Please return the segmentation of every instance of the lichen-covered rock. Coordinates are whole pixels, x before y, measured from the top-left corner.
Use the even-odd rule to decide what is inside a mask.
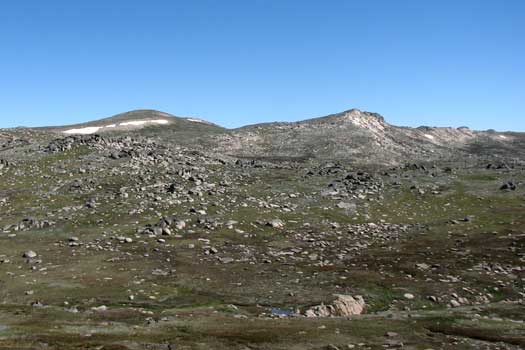
[[[333,308],[334,306],[336,316],[343,316],[358,315],[363,313],[365,309],[365,302],[362,296],[355,296],[355,297],[347,295],[336,295],[336,298],[333,303]]]
[[[357,296],[343,295],[337,294],[334,301],[330,305],[326,305],[322,304],[320,305],[314,306],[305,311],[305,317],[345,317],[354,315],[358,315],[362,314],[365,310],[366,304],[362,296]]]

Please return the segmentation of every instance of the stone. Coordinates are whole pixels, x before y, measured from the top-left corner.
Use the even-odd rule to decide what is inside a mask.
[[[177,220],[175,223],[175,225],[176,229],[181,230],[185,228],[186,226],[186,222],[182,220]]]
[[[365,302],[362,296],[357,296],[353,297],[353,296],[337,294],[333,305],[335,309],[336,315],[341,316],[359,315],[363,313],[365,308]]]
[[[103,305],[96,307],[92,307],[91,310],[97,312],[103,312],[108,310],[108,307],[104,305]]]
[[[451,307],[456,308],[461,306],[461,305],[457,300],[453,299],[450,302]]]
[[[500,190],[507,190],[512,191],[516,190],[517,186],[513,181],[508,181],[508,182],[503,184],[500,188]]]
[[[336,294],[334,299],[331,305],[325,305],[323,304],[314,306],[305,311],[305,317],[346,317],[354,315],[359,315],[363,313],[365,309],[366,305],[364,300],[362,296],[355,296]]]
[[[305,311],[305,316],[309,318],[324,317],[328,317],[332,316],[332,313],[329,307],[323,304],[319,305],[317,305],[312,307]]]
[[[23,254],[24,259],[25,258],[32,259],[38,256],[39,255],[35,252],[31,250],[27,251]]]
[[[416,297],[412,294],[410,293],[406,293],[403,295],[405,299],[410,300],[412,300]]]
[[[282,228],[284,227],[284,223],[279,219],[273,219],[269,221],[268,221],[266,225],[269,226],[271,226],[273,228]]]
[[[428,264],[424,263],[418,263],[417,265],[416,263],[416,267],[419,269],[423,270],[427,270],[431,267]]]
[[[224,264],[232,263],[234,260],[233,258],[229,257],[222,257],[224,258],[219,258],[219,261]]]

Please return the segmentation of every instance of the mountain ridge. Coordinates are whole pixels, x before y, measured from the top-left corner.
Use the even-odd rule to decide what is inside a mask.
[[[234,157],[264,159],[278,158],[285,159],[316,159],[333,160],[344,159],[359,163],[380,164],[399,164],[409,161],[444,161],[465,159],[471,157],[502,157],[512,160],[525,160],[525,133],[513,132],[479,131],[464,127],[432,127],[426,126],[414,127],[398,126],[388,123],[382,115],[353,108],[325,116],[292,122],[277,122],[253,124],[233,129],[228,129],[199,118],[191,117],[181,117],[155,110],[141,109],[118,114],[111,117],[73,125],[37,128],[28,129],[64,136],[88,134],[139,136],[154,139],[165,144],[175,144],[206,152],[213,152]]]
[[[307,118],[295,121],[279,121],[263,122],[243,125],[238,127],[230,128],[211,122],[204,118],[191,116],[180,116],[159,110],[153,109],[136,109],[116,114],[105,118],[89,120],[84,122],[60,125],[38,126],[21,126],[3,129],[25,128],[30,129],[58,129],[88,125],[96,125],[105,122],[110,122],[128,120],[149,119],[158,118],[170,120],[196,120],[220,127],[226,130],[236,130],[254,127],[273,125],[306,124],[305,123],[322,123],[340,120],[349,119],[346,116],[357,113],[364,114],[383,123],[400,128],[420,129],[421,128],[432,128],[467,129],[475,131],[503,133],[522,133],[522,131],[489,129],[483,130],[473,129],[468,126],[452,127],[454,126],[437,126],[421,125],[417,126],[397,125],[391,123],[386,120],[384,116],[376,112],[364,111],[357,108],[351,108],[343,111],[321,116]]]
[[[489,334],[493,350],[512,343],[525,345],[524,324],[516,322],[525,318],[523,251],[525,244],[525,139],[522,135],[479,132],[464,128],[404,128],[391,125],[372,113],[353,110],[303,122],[267,124],[231,130],[180,118],[162,118],[157,111],[127,113],[85,127],[107,130],[101,134],[78,135],[45,129],[0,129],[0,269],[3,307],[0,311],[0,349],[23,349],[59,350],[64,348],[149,349],[195,348],[192,343],[197,339],[200,347],[224,349],[337,349],[366,341],[367,349],[394,348],[443,348],[442,344],[451,344],[450,349],[477,349],[485,345],[478,340],[450,342],[469,326],[480,327],[481,315],[495,315],[472,334]],[[457,328],[444,335],[440,328],[429,331],[428,327],[444,320],[447,326],[458,319]],[[151,120],[169,120],[159,124],[128,124],[115,132],[117,123],[143,122],[148,112]]]

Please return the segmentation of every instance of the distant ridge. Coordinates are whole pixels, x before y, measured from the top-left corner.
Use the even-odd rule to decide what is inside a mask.
[[[259,158],[284,158],[303,159],[350,160],[360,163],[383,164],[397,164],[409,161],[442,161],[472,157],[509,157],[513,159],[525,159],[525,133],[485,131],[476,131],[468,128],[438,127],[421,126],[416,128],[396,126],[388,123],[381,114],[352,109],[325,116],[293,122],[275,122],[249,125],[234,129],[227,129],[200,118],[190,117],[184,118],[156,110],[143,109],[123,113],[107,118],[89,122],[71,125],[40,128],[35,129],[64,135],[89,134],[126,134],[149,137],[202,150],[238,157]]]
[[[177,117],[168,113],[160,111],[148,109],[135,110],[118,114],[110,117],[92,121],[70,125],[43,127],[35,129],[46,130],[71,134],[88,134],[131,130],[138,129],[149,126],[188,123],[198,123],[216,127],[218,126],[210,122],[197,118],[187,118]]]

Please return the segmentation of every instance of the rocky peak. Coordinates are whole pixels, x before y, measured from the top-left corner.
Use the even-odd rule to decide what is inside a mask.
[[[351,109],[340,113],[329,115],[324,117],[306,120],[298,123],[302,124],[319,125],[332,125],[342,127],[350,125],[354,125],[375,132],[383,131],[388,125],[382,116],[376,113],[372,113],[355,109]]]
[[[386,123],[384,119],[381,115],[375,113],[365,112],[361,111],[357,109],[351,109],[351,110],[344,112],[341,118],[345,121],[348,121],[355,125],[374,130],[384,130],[386,126]]]

